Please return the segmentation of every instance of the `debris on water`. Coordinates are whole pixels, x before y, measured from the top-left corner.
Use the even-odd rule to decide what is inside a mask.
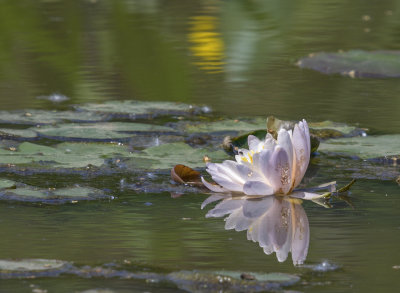
[[[397,270],[400,269],[400,265],[394,265],[392,268]]]
[[[203,186],[202,182],[201,181],[201,176],[199,172],[187,166],[180,164],[173,166],[175,167],[171,169],[171,179],[175,182],[181,184],[186,184],[194,186]]]
[[[232,271],[181,271],[168,274],[166,279],[176,284],[178,288],[192,292],[254,292],[277,291],[282,290],[282,287],[291,286],[298,282],[300,278],[294,275],[279,273],[269,273],[265,274],[253,273],[248,273],[256,278],[255,279],[249,280],[241,278],[241,273]]]
[[[241,279],[244,280],[254,280],[256,279],[255,276],[247,273],[242,273],[240,276]]]
[[[90,289],[83,291],[79,292],[82,293],[115,293],[115,291],[109,289],[97,288],[95,289]]]
[[[145,202],[144,205],[147,206],[151,206],[154,205],[150,202]]]

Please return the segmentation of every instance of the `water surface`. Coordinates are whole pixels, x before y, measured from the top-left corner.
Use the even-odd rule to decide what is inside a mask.
[[[370,129],[372,134],[400,133],[400,83],[398,79],[354,79],[337,75],[330,76],[295,66],[298,59],[313,52],[357,49],[370,50],[400,50],[400,1],[266,1],[4,1],[0,2],[0,102],[3,110],[32,109],[69,109],[70,105],[113,100],[174,101],[210,106],[216,115],[233,117],[274,115],[282,119],[318,121],[331,120]],[[45,188],[79,183],[110,191],[117,199],[56,205],[0,201],[0,259],[42,258],[70,261],[79,266],[103,266],[127,263],[169,271],[184,270],[223,270],[259,272],[283,272],[302,275],[302,281],[294,289],[307,292],[394,292],[398,286],[400,258],[399,186],[394,180],[360,179],[350,193],[355,208],[337,200],[329,210],[310,202],[302,204],[310,223],[310,246],[305,268],[294,267],[291,261],[279,263],[274,255],[266,256],[257,244],[246,240],[245,232],[226,231],[222,219],[205,217],[206,211],[199,209],[207,194],[188,194],[173,200],[169,192],[146,193],[120,188],[120,179],[135,180],[128,174],[117,174],[101,177],[72,176],[20,175],[3,173],[2,176]],[[31,283],[50,291],[76,292],[94,288],[109,288],[118,292],[144,291],[175,292],[176,288],[170,285],[154,285],[139,281],[114,278],[85,279],[75,276],[27,280],[0,280],[0,292],[32,292]],[[310,186],[338,179],[340,184],[347,183],[355,173],[362,174],[362,170],[342,172],[339,162],[336,169],[317,158],[310,164],[318,170],[306,176]],[[39,97],[56,93],[70,99],[58,104]],[[314,272],[313,267],[324,262],[335,265],[337,269],[325,272]],[[168,170],[158,174],[160,181],[169,182]],[[391,172],[399,172],[398,167],[392,167]]]

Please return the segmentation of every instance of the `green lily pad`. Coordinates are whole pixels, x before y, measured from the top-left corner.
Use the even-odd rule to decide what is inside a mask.
[[[6,179],[0,178],[0,189],[4,189],[15,188],[16,184],[14,181]]]
[[[0,123],[5,124],[37,125],[53,124],[63,122],[95,122],[104,121],[104,117],[98,114],[89,112],[63,111],[56,111],[36,110],[32,110],[16,111],[8,112],[10,111],[0,111]]]
[[[97,104],[91,103],[83,105],[78,105],[74,108],[83,112],[90,112],[107,114],[113,118],[127,118],[131,119],[150,118],[166,115],[185,115],[210,111],[208,110],[182,103],[164,102],[155,102],[135,101],[131,100],[129,101],[109,101],[102,104]]]
[[[131,156],[126,146],[118,144],[94,143],[62,143],[53,147],[36,144],[28,142],[24,142],[19,145],[16,151],[0,149],[0,165],[9,165],[7,164],[22,166],[28,169],[54,169],[55,172],[57,168],[84,168],[88,166],[95,166],[99,167],[104,164],[104,160],[108,158],[123,156]]]
[[[8,139],[19,140],[24,139],[24,140],[36,138],[37,137],[37,133],[34,131],[30,129],[11,129],[1,128],[0,131],[0,137],[3,138]]]
[[[95,141],[101,141],[124,140],[129,139],[134,136],[133,133],[150,132],[164,132],[162,133],[170,132],[174,132],[175,130],[169,127],[149,124],[139,123],[117,122],[111,122],[107,123],[79,124],[61,124],[53,126],[49,125],[35,129],[40,135],[47,138],[63,140],[72,140]]]
[[[24,259],[20,260],[0,260],[0,273],[11,272],[30,272],[47,271],[52,270],[59,269],[66,266],[70,264],[70,263],[63,261],[58,260],[38,259]]]
[[[255,292],[278,291],[282,287],[294,285],[296,283],[301,279],[298,276],[281,273],[269,273],[265,274],[253,273],[248,273],[245,275],[250,275],[255,278],[250,280],[241,279],[240,277],[242,274],[238,272],[223,271],[219,272],[201,271],[181,271],[170,273],[167,277],[167,279],[175,283],[180,288],[192,292],[221,292]]]
[[[400,51],[373,51],[351,50],[346,52],[330,53],[325,53],[325,52],[313,54],[307,57],[300,59],[298,63],[298,67],[312,69],[327,74],[340,74],[352,77],[385,78],[400,78]]]
[[[214,122],[207,122],[185,123],[183,128],[186,132],[191,133],[201,133],[224,132],[246,132],[258,129],[266,129],[266,119],[262,118],[255,118],[253,119],[233,120],[233,119],[213,121]]]
[[[342,137],[344,135],[349,135],[353,132],[357,130],[357,128],[343,123],[339,123],[327,120],[326,121],[318,122],[313,122],[309,123],[309,127],[313,130],[334,130],[339,132],[342,133]]]
[[[90,200],[106,198],[111,198],[102,191],[94,188],[86,187],[72,187],[57,189],[48,189],[38,188],[30,186],[25,186],[21,187],[17,187],[16,189],[1,191],[0,194],[0,199],[3,200],[26,201],[31,202],[57,203],[61,203],[68,202],[72,200]]]
[[[347,138],[331,139],[321,143],[319,149],[322,152],[331,152],[345,154],[351,156],[356,156],[362,159],[369,159],[388,156],[394,156],[400,154],[400,137],[399,133],[394,135],[369,136],[363,137],[353,137]]]
[[[200,167],[205,167],[204,156],[206,156],[214,162],[220,162],[228,157],[224,151],[204,148],[194,148],[182,142],[170,143],[148,148],[139,153],[135,153],[131,154],[131,159],[125,163],[135,168],[154,169],[170,169],[177,164],[181,164],[189,166],[193,168]]]

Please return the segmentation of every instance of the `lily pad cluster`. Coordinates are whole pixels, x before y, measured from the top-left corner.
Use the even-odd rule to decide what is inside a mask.
[[[264,273],[225,271],[175,271],[163,273],[159,272],[153,272],[155,269],[145,268],[139,265],[132,268],[124,266],[123,270],[117,263],[113,268],[102,266],[93,267],[89,266],[80,267],[70,262],[50,259],[33,259],[7,260],[0,260],[0,279],[30,279],[42,277],[58,277],[64,275],[72,276],[80,278],[121,278],[127,280],[134,280],[146,282],[159,283],[167,283],[178,288],[192,292],[215,292],[219,291],[230,292],[256,292],[275,291],[298,284],[301,279],[299,276],[285,273]],[[96,290],[92,292],[101,292]]]
[[[110,101],[102,104],[88,104],[76,106],[67,111],[38,110],[2,111],[0,117],[0,172],[24,176],[35,174],[74,175],[95,177],[121,174],[128,179],[120,186],[138,191],[157,190],[158,185],[160,192],[175,189],[168,186],[170,171],[178,163],[201,171],[208,162],[221,162],[234,154],[236,148],[246,147],[248,134],[252,134],[263,139],[268,132],[274,134],[282,127],[291,128],[293,123],[272,117],[245,117],[233,119],[228,117],[219,117],[210,113],[209,108],[176,103],[125,101]],[[344,124],[328,121],[309,124],[312,135],[312,152],[316,151],[320,143],[319,151],[323,153],[372,158],[400,154],[393,146],[398,145],[398,136],[365,137],[365,130]],[[0,180],[1,199],[29,201],[56,202],[69,202],[73,200],[72,191],[81,199],[106,198],[97,185],[97,191],[77,189],[74,184],[70,184],[69,196],[49,190],[58,184],[47,183],[46,188],[32,186],[31,181],[23,186],[27,178],[12,177],[13,181]],[[147,178],[145,183],[134,181],[148,173],[154,173],[159,175]],[[92,188],[90,182],[77,182],[83,188]],[[15,184],[13,180],[20,182],[13,191],[10,187]],[[179,193],[182,188],[176,188]]]

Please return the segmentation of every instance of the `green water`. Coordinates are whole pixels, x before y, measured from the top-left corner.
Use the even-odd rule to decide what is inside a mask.
[[[357,49],[368,50],[400,50],[400,1],[210,1],[5,1],[0,1],[0,101],[2,110],[32,109],[65,110],[76,104],[97,103],[114,100],[175,101],[212,107],[216,116],[231,117],[274,115],[282,119],[316,121],[331,120],[370,129],[372,133],[383,134],[400,133],[400,83],[398,79],[354,79],[337,75],[330,76],[295,66],[296,60],[313,52]],[[77,183],[105,190],[117,198],[112,199],[54,205],[0,200],[0,259],[38,258],[71,261],[78,267],[115,266],[130,270],[135,266],[157,272],[185,270],[229,270],[243,272],[280,272],[301,275],[302,281],[290,289],[307,292],[395,292],[399,285],[400,270],[392,267],[400,265],[400,189],[393,174],[400,174],[399,167],[376,165],[377,171],[365,170],[361,162],[321,156],[313,159],[306,180],[309,186],[335,180],[345,184],[353,177],[361,178],[350,190],[354,208],[337,200],[329,210],[310,202],[303,203],[310,225],[310,245],[306,265],[314,266],[325,261],[339,267],[331,271],[317,272],[309,268],[294,267],[290,259],[280,264],[274,254],[267,256],[257,244],[246,240],[246,232],[226,231],[221,218],[205,218],[206,211],[199,208],[208,195],[196,192],[172,199],[170,192],[146,192],[120,188],[120,179],[136,182],[138,174],[58,175],[1,172],[3,177],[44,188],[65,186]],[[35,287],[54,292],[78,292],[95,288],[108,288],[116,292],[177,292],[176,286],[169,283],[154,284],[139,280],[104,277],[85,278],[76,274],[63,274],[57,277],[0,279],[0,292],[32,292]],[[55,93],[67,96],[69,101],[55,103],[38,97]],[[169,170],[155,172],[159,182],[169,182]]]

